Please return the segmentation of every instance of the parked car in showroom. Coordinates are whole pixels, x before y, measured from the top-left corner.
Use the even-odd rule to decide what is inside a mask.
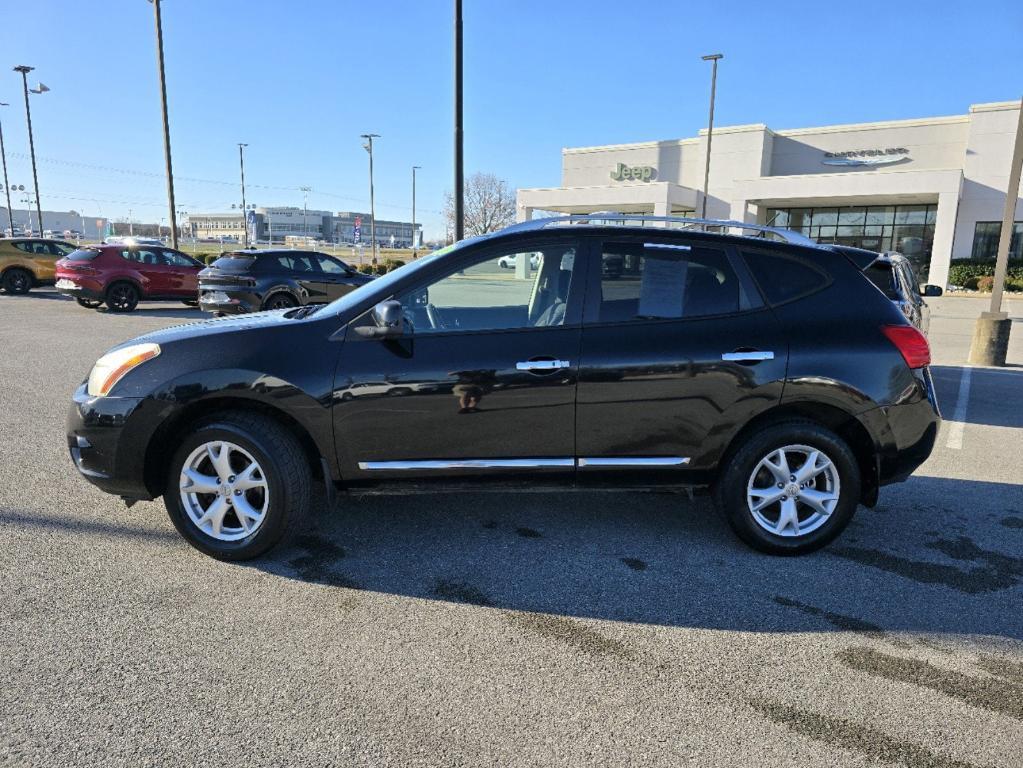
[[[76,246],[60,240],[27,238],[0,239],[0,287],[9,294],[23,294],[29,292],[33,287],[53,284],[55,280],[56,262],[74,251]]]
[[[876,256],[816,244],[797,233],[742,223],[688,221],[688,229],[640,226],[623,215],[603,226],[580,216],[532,221],[438,251],[350,292],[331,304],[208,321],[149,333],[109,350],[73,395],[66,438],[74,465],[89,482],[130,502],[161,497],[176,528],[194,547],[226,561],[256,557],[302,526],[314,478],[325,483],[329,501],[341,490],[352,494],[474,487],[482,490],[707,487],[738,536],[755,548],[775,554],[798,554],[826,545],[846,527],[859,504],[874,506],[882,485],[903,480],[930,455],[939,424],[925,337],[863,273]],[[540,268],[527,279],[488,281],[502,257],[541,253]],[[605,259],[626,264],[615,278],[604,273]],[[403,388],[401,398],[387,397],[381,385]]]
[[[129,245],[121,243],[88,246],[75,250],[57,263],[55,287],[60,293],[72,297],[84,308],[97,308],[105,303],[110,312],[132,312],[140,301],[159,300],[176,300],[194,306],[197,300],[199,271],[204,267],[201,263],[181,252],[161,246],[143,245]]]
[[[362,274],[339,259],[319,252],[288,250],[241,250],[225,253],[199,274],[199,300],[201,309],[216,314],[235,314],[274,309],[286,309],[303,305],[328,303],[373,280],[370,275]]]

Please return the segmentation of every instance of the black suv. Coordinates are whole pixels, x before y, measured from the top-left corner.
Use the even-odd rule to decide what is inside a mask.
[[[218,314],[234,314],[274,309],[284,309],[310,304],[330,302],[370,281],[371,276],[360,273],[342,261],[324,253],[287,250],[242,250],[225,253],[199,274],[199,302],[202,310]]]
[[[880,486],[905,479],[931,452],[939,422],[925,338],[863,273],[877,254],[815,245],[798,234],[744,224],[713,222],[719,232],[633,226],[630,216],[598,222],[572,217],[529,222],[452,246],[388,274],[326,306],[200,322],[159,331],[128,341],[105,354],[73,396],[66,437],[76,467],[91,483],[130,502],[163,496],[170,518],[189,543],[214,557],[231,560],[255,557],[298,528],[310,505],[311,481],[324,480],[328,493],[465,488],[636,488],[708,486],[738,536],[756,548],[781,555],[810,551],[829,542],[848,524],[858,504],[875,505]],[[500,269],[502,256],[528,264],[527,254],[539,254],[536,268]]]

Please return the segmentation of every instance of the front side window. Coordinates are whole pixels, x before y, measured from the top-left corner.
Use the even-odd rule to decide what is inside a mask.
[[[317,258],[321,269],[325,274],[339,276],[345,276],[351,271],[340,262],[325,256],[318,256]]]
[[[521,252],[489,253],[478,260],[399,297],[416,333],[518,329],[562,326],[565,322],[567,304],[575,263],[575,243]]]
[[[621,322],[658,319],[676,319],[734,313],[739,310],[739,282],[723,250],[711,247],[668,244],[605,243],[601,257],[601,296],[598,322]]]
[[[196,266],[195,262],[194,262],[186,256],[169,250],[164,250],[162,253],[167,263],[173,266],[183,267]]]

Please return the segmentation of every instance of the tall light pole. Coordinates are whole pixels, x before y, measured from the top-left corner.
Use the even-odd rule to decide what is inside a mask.
[[[464,177],[463,154],[463,47],[462,0],[455,0],[454,5],[455,24],[454,33],[454,160],[454,239],[456,243],[464,237]]]
[[[175,212],[176,208],[174,191],[167,101],[164,56],[161,13],[161,0],[148,0],[154,5],[155,27],[157,42],[157,60],[160,85],[165,158],[168,194],[168,206],[173,249],[178,249],[178,241]]]
[[[8,176],[5,151],[3,138],[2,121],[0,121],[0,158],[2,158],[4,186],[6,197],[10,228],[12,238],[14,235],[14,229],[13,214],[10,195],[10,188]],[[0,106],[9,106],[9,104],[0,102]]]
[[[712,74],[710,100],[705,168],[701,214],[701,218],[707,218],[707,201],[709,185],[709,176],[711,157],[715,101],[717,64],[719,60],[723,58],[723,54],[717,53],[700,57],[705,61],[712,61]]]
[[[30,146],[30,151],[33,174],[34,195],[37,211],[37,217],[41,236],[43,228],[41,213],[41,207],[38,183],[36,159],[29,101],[29,89],[27,83],[27,74],[35,68],[25,65],[14,66],[14,71],[21,72],[23,79],[24,98]],[[33,89],[33,93],[42,93],[50,89],[40,83],[38,89]]]
[[[417,258],[416,223],[416,171],[422,168],[419,166],[412,166],[412,255],[413,259]]]
[[[248,244],[247,213],[245,191],[244,160],[244,148],[249,145],[245,143],[238,143],[240,166],[241,188],[241,198],[243,238],[243,248],[247,248]]]
[[[307,185],[299,188],[303,193],[303,238],[308,239],[307,218],[307,203],[308,193],[312,190]]]
[[[375,233],[375,209],[374,186],[373,161],[373,139],[381,137],[376,134],[369,133],[360,135],[368,142],[364,146],[369,155],[369,174],[370,188],[371,218],[372,263],[372,265],[377,266],[377,245]]]

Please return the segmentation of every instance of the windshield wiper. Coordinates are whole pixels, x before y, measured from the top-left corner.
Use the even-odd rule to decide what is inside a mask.
[[[321,305],[307,305],[300,308],[288,315],[289,319],[299,319],[313,313],[319,309]]]

